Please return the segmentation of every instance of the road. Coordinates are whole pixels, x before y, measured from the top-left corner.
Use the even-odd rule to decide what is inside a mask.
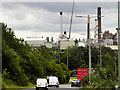
[[[80,87],[71,87],[71,85],[59,85],[59,88],[53,87],[48,87],[48,90],[79,90]],[[29,89],[23,89],[26,90],[37,90],[35,88],[31,88]],[[44,89],[39,89],[42,90]]]

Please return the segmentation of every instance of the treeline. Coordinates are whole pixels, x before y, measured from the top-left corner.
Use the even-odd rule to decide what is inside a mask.
[[[91,74],[91,82],[89,82],[89,77],[87,76],[82,80],[81,85],[84,88],[98,88],[96,89],[101,88],[115,88],[115,85],[119,84],[118,83],[118,52],[113,50],[110,48],[103,46],[101,46],[101,54],[102,66],[100,66],[100,48],[91,47],[91,64],[92,68],[96,71],[95,72],[94,74]],[[72,46],[74,47],[69,47],[68,50],[64,51],[62,55],[61,53],[61,62],[65,63],[66,65],[66,59],[68,56],[69,66],[69,70],[70,68],[71,72],[73,72],[77,71],[77,68],[89,68],[89,47],[76,47]]]
[[[104,88],[108,89],[112,88],[111,89],[115,88],[116,85],[118,85],[118,60],[117,62],[118,58],[118,52],[113,50],[110,48],[109,48],[102,46],[101,49],[102,54],[101,52],[102,67],[101,65],[100,67],[100,54],[101,53],[97,54],[98,53],[94,54],[94,57],[98,57],[98,61],[95,66],[94,65],[95,64],[92,60],[92,64],[93,64],[95,72],[94,74],[91,74],[91,82],[89,82],[89,78],[88,76],[84,78],[83,79],[81,83],[81,86],[84,88],[97,88],[96,90],[99,88]],[[98,49],[99,51],[99,48]]]
[[[78,47],[72,46],[74,47],[69,47],[67,51],[66,49],[63,53],[62,55],[61,53],[61,60],[60,61],[66,64],[67,62],[66,61],[67,56],[68,58],[69,65],[68,66],[70,70],[74,70],[78,68],[88,68],[89,66],[89,48],[87,47]],[[93,69],[99,61],[99,49],[97,49],[94,47],[92,47],[91,52],[92,66]]]
[[[84,88],[115,88],[115,85],[119,84],[118,83],[118,52],[113,50],[110,48],[103,46],[101,46],[101,54],[102,66],[100,66],[100,48],[91,47],[91,64],[92,68],[96,71],[95,72],[94,74],[91,74],[91,82],[89,82],[89,78],[88,76],[84,78],[83,79],[81,83],[81,86]],[[70,68],[71,72],[73,72],[77,71],[77,68],[89,68],[89,47],[76,47],[72,46],[74,47],[70,47],[64,52],[63,53],[65,54],[61,54],[61,62],[62,62],[66,64],[66,59],[68,56],[69,66],[69,70]]]
[[[17,39],[12,29],[7,27],[8,26],[3,23],[1,23],[2,31],[2,65],[3,75],[3,88],[7,85],[11,83],[12,83],[19,86],[27,86],[29,83],[30,82],[34,84],[36,79],[39,78],[46,78],[46,76],[50,76],[51,75],[56,76],[59,78],[59,82],[62,83],[67,83],[69,80],[70,76],[70,72],[65,64],[60,62],[59,60],[54,57],[55,56],[53,51],[51,50],[53,49],[49,49],[44,46],[42,46],[37,49],[35,49],[30,46],[22,39]]]
[[[60,60],[62,62],[66,64],[67,64],[67,60],[66,60],[68,56],[68,59],[69,65],[68,65],[70,70],[74,70],[78,68],[88,68],[89,66],[89,47],[78,47],[72,46],[74,47],[69,47],[67,51],[66,49],[64,52],[59,53],[61,57]],[[114,71],[115,71],[115,62],[117,67],[118,66],[117,62],[118,56],[118,52],[113,50],[110,48],[103,46],[101,46],[101,53],[102,67],[105,68],[109,68]],[[92,68],[95,68],[99,63],[100,65],[100,48],[91,47],[91,59],[92,65],[91,63]]]
[[[110,48],[103,46],[101,46],[101,55],[100,54],[100,48],[91,47],[91,64],[92,68],[96,71],[95,72],[94,74],[91,74],[91,82],[89,82],[89,78],[88,76],[84,78],[83,79],[81,83],[81,86],[84,88],[98,88],[96,89],[101,88],[115,88],[115,85],[118,85],[118,52],[113,50]],[[68,66],[71,71],[71,75],[73,75],[77,70],[77,68],[89,68],[89,47],[78,47],[72,46],[74,47],[69,47],[68,49],[63,52],[60,53],[61,57],[60,61],[66,64],[67,64],[67,60],[66,60],[68,57],[68,64],[69,64]],[[102,66],[100,66],[100,56],[101,56]]]
[[[61,84],[62,83],[66,83],[69,81],[70,75],[73,72],[77,70],[77,68],[88,68],[89,66],[89,48],[87,47],[76,47],[74,46],[62,51],[58,48],[52,48],[50,49],[44,46],[38,47],[40,48],[35,49],[30,46],[22,39],[17,39],[12,29],[7,27],[8,26],[2,23],[1,22],[2,28],[2,56],[3,76],[3,83],[4,81],[3,86],[5,86],[5,84],[13,83],[20,86],[25,86],[29,84],[29,82],[34,83],[35,83],[36,78],[41,77],[45,77],[46,79],[46,76],[54,75],[58,77]],[[91,83],[87,82],[89,81],[88,77],[85,77],[81,83],[82,86],[85,87],[89,87],[89,86],[98,88],[103,87],[103,88],[110,87],[114,87],[117,83],[118,65],[117,61],[118,57],[118,53],[114,51],[109,48],[103,47],[102,45],[101,50],[102,68],[100,68],[100,50],[99,48],[91,47],[91,52],[92,68],[94,68],[95,72],[91,77]],[[67,58],[68,60],[68,65],[69,71],[67,68]]]

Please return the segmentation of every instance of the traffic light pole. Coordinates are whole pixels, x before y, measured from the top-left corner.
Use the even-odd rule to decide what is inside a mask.
[[[119,78],[118,82],[118,86],[119,90],[120,90],[120,1],[118,1],[118,80]]]

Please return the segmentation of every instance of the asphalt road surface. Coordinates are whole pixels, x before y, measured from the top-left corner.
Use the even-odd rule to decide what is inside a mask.
[[[79,90],[80,87],[71,87],[71,85],[59,85],[59,87],[58,88],[54,87],[48,87],[48,90]],[[31,88],[29,89],[23,89],[26,90],[36,90],[36,88]],[[39,89],[42,90],[46,90],[44,89]]]

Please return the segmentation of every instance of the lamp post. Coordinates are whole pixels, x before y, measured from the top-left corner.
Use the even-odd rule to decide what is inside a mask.
[[[115,58],[115,75],[116,73],[116,56]]]
[[[69,69],[68,66],[68,47],[67,50],[67,69]]]
[[[119,77],[118,83],[118,87],[120,90],[120,1],[118,1],[118,79]]]
[[[89,40],[89,85],[91,81],[91,45],[90,32],[90,18],[96,18],[98,16],[94,16],[90,17],[89,15],[87,16],[77,16],[75,17],[86,18],[88,19],[88,25],[87,23],[88,27],[88,28],[87,32],[88,30],[87,35],[87,40]]]
[[[100,68],[102,68],[102,60],[101,49],[101,41],[99,45],[100,51]]]

